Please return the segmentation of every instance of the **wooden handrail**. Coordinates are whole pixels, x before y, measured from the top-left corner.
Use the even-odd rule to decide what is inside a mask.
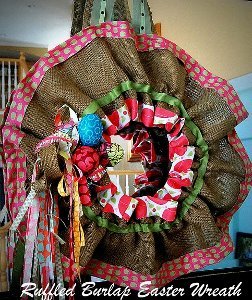
[[[28,72],[28,65],[27,65],[25,56],[24,52],[20,52],[20,57],[18,58],[5,58],[7,57],[0,58],[1,70],[0,74],[1,78],[1,85],[0,106],[0,117],[1,115],[2,116],[7,102],[11,94],[12,89],[15,88],[20,81],[23,80]]]
[[[161,23],[157,23],[154,25],[155,29],[155,33],[160,36],[162,35],[162,32]]]
[[[28,67],[27,65],[25,56],[23,52],[20,52],[20,56],[19,60],[20,64],[19,73],[19,79],[20,81],[25,77],[29,70],[28,71]]]
[[[6,62],[19,62],[20,60],[19,59],[9,58],[0,58],[0,62],[3,62],[1,61]]]
[[[20,57],[18,59],[12,58],[0,58],[0,62],[8,62],[13,63],[15,62],[19,64],[19,81],[20,81],[25,77],[28,72],[29,71],[24,52],[20,52]]]

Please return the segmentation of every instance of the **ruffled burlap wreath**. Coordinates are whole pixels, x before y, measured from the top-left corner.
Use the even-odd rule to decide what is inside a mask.
[[[140,33],[130,22],[128,9],[125,1],[115,1],[113,15],[114,21],[106,21],[96,25],[90,24],[93,0],[82,5],[76,1],[72,37],[43,56],[32,68],[13,93],[6,112],[2,132],[4,150],[6,201],[13,224],[10,236],[9,253],[10,268],[15,268],[15,240],[25,241],[24,254],[23,280],[38,282],[44,287],[55,274],[59,282],[68,281],[72,282],[81,271],[136,290],[143,281],[151,281],[151,288],[164,286],[176,277],[218,262],[234,250],[228,232],[228,227],[231,217],[248,194],[250,165],[248,157],[234,129],[237,124],[247,117],[246,111],[233,88],[224,80],[210,73],[182,49],[172,42],[155,34]],[[120,147],[112,144],[110,139],[114,134],[134,141],[133,152],[141,154],[146,173],[136,177],[137,191],[133,196],[123,194],[110,180],[106,168],[115,164],[122,156]],[[102,135],[99,140],[99,125],[102,124]],[[83,132],[80,122],[85,123]],[[145,12],[149,15],[145,1]],[[98,135],[98,142],[92,143]]]

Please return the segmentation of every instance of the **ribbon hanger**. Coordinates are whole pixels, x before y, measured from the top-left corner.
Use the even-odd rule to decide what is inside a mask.
[[[133,0],[133,18],[132,22],[136,33],[139,34],[144,34],[144,33],[148,34],[152,34],[152,20],[148,4],[147,0]]]
[[[112,20],[113,13],[115,2],[115,0],[94,0],[93,3],[93,7],[91,15],[91,20],[90,25],[97,25],[106,21],[108,21]]]
[[[72,21],[71,36],[77,33],[84,28],[88,27],[92,25],[98,25],[104,22],[110,21],[125,20],[131,22],[131,17],[128,2],[128,0],[74,0],[74,3]]]

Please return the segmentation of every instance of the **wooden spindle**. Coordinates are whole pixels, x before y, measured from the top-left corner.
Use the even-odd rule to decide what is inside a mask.
[[[137,176],[137,174],[135,174],[134,177],[134,183]],[[135,193],[137,190],[136,186],[134,189]]]
[[[11,65],[9,60],[8,63],[8,99],[6,100],[9,100],[11,93]]]
[[[155,33],[160,36],[162,35],[162,32],[161,23],[157,23],[154,25],[155,31]]]
[[[120,180],[119,175],[116,175],[116,184],[118,188],[120,185]]]
[[[126,174],[125,183],[126,189],[125,187],[126,191],[126,195],[129,195],[129,176],[130,175]]]
[[[5,107],[5,64],[3,60],[2,62],[2,88],[1,99],[2,97],[1,105],[1,109],[4,109]]]
[[[108,173],[110,175],[115,176],[115,182],[114,182],[119,188],[120,180],[119,176],[125,176],[125,191],[128,196],[129,194],[130,189],[129,186],[129,176],[134,176],[134,179],[136,179],[136,178],[139,174],[143,174],[145,172],[142,170],[109,170]],[[135,188],[134,190],[136,191],[137,189]]]
[[[17,69],[17,63],[15,60],[14,65],[14,88],[16,88],[18,80]]]

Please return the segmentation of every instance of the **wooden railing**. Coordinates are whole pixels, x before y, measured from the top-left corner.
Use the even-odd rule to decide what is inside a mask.
[[[0,120],[5,108],[7,103],[10,97],[12,91],[17,85],[19,81],[23,79],[28,71],[28,67],[27,66],[25,57],[23,52],[20,52],[20,57],[16,59],[14,58],[0,58]],[[11,223],[6,223],[2,226],[0,225],[0,292],[8,291],[7,268],[7,241],[8,231]],[[1,165],[1,159],[0,161],[0,167]]]
[[[134,192],[135,190],[135,188],[133,184],[134,180],[135,179],[137,175],[145,173],[141,170],[109,170],[108,173],[109,174],[111,179],[116,186],[121,186],[123,192],[128,195]],[[113,181],[113,177],[114,175],[114,179]]]
[[[16,59],[12,58],[0,58],[0,73],[1,83],[0,88],[1,92],[0,94],[1,98],[0,107],[0,115],[4,113],[3,112],[13,89],[17,86],[18,82],[22,80],[26,75],[28,71],[28,67],[26,61],[25,56],[23,52],[20,52],[20,57]]]

